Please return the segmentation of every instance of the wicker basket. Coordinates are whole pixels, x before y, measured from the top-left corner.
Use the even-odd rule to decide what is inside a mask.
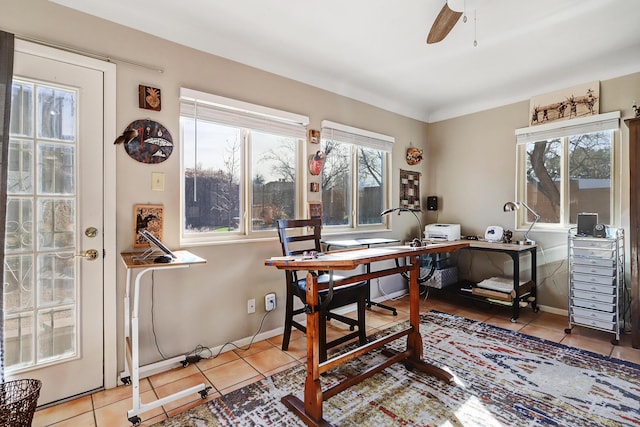
[[[0,426],[23,427],[30,427],[36,407],[41,387],[41,381],[34,379],[25,379],[7,382],[0,384]]]

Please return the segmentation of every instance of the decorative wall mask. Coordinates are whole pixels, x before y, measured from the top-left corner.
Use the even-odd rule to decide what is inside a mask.
[[[408,165],[415,165],[419,164],[422,160],[423,156],[423,150],[415,147],[410,147],[407,149],[406,160]]]
[[[145,119],[133,121],[115,141],[114,144],[123,144],[125,149],[129,156],[135,160],[143,163],[152,164],[160,163],[166,160],[171,154],[173,150],[173,144],[171,135],[167,129],[159,123],[154,121]]]
[[[315,154],[310,157],[309,164],[309,170],[312,175],[320,175],[324,166],[326,158],[326,154],[318,150]]]

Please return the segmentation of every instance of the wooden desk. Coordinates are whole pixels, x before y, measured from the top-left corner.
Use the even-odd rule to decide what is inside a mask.
[[[148,403],[141,403],[139,384],[141,376],[146,372],[156,370],[164,366],[168,367],[185,361],[185,356],[180,356],[144,366],[139,366],[139,341],[138,328],[140,283],[143,276],[149,272],[183,268],[187,268],[193,265],[206,263],[206,260],[187,251],[174,251],[176,259],[169,263],[153,263],[154,256],[144,260],[137,259],[142,252],[128,253],[122,253],[121,258],[127,270],[126,292],[124,302],[124,336],[125,368],[120,377],[122,382],[132,386],[132,409],[127,412],[128,420],[135,426],[140,425],[141,421],[139,414],[194,393],[199,393],[203,399],[207,396],[210,387],[200,384]],[[137,271],[134,284],[133,307],[130,307],[131,287],[134,271]]]
[[[431,244],[425,247],[393,246],[358,249],[330,252],[312,259],[303,259],[299,257],[274,257],[265,261],[265,265],[283,269],[317,271],[329,271],[332,276],[334,270],[352,270],[360,266],[380,261],[402,258],[408,258],[409,262],[403,266],[355,275],[344,280],[345,284],[367,280],[408,271],[410,275],[409,287],[410,305],[409,328],[384,337],[321,363],[319,361],[319,332],[318,287],[317,276],[311,272],[307,274],[306,300],[307,312],[306,324],[307,328],[306,340],[307,344],[307,373],[304,388],[304,402],[292,395],[284,396],[281,401],[309,426],[331,426],[323,418],[322,407],[323,401],[395,363],[401,362],[410,367],[426,372],[451,383],[453,376],[444,370],[426,363],[422,359],[423,344],[419,329],[419,304],[420,300],[418,279],[420,272],[420,256],[429,253],[454,251],[469,246],[469,242],[447,242]],[[323,391],[320,379],[321,374],[405,336],[407,337],[407,351],[397,353],[386,350],[387,359],[359,374]]]
[[[328,240],[321,242],[326,245],[326,250],[330,251],[331,247],[350,248],[365,247],[370,248],[371,246],[382,245],[387,245],[399,243],[401,242],[397,239],[385,238],[359,238],[355,239],[348,239]],[[397,312],[396,308],[380,303],[372,301],[370,297],[370,279],[367,282],[367,298],[366,300],[367,308],[371,308],[372,305],[391,311],[394,316],[397,316]],[[370,264],[366,264],[366,272],[370,273]]]

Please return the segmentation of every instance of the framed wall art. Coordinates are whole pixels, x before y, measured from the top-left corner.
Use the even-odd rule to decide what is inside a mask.
[[[309,219],[315,219],[317,218],[322,219],[322,202],[320,201],[315,201],[313,202],[308,202],[308,213]]]
[[[420,173],[414,171],[400,170],[400,196],[399,205],[400,207],[414,210],[421,210],[420,195]]]
[[[138,233],[142,230],[145,229],[162,241],[163,237],[164,206],[160,205],[138,204],[134,206],[134,248],[146,247],[150,246],[149,242]]]

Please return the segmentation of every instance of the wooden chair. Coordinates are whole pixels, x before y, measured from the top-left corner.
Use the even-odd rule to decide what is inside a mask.
[[[320,361],[326,361],[328,349],[357,337],[361,346],[366,343],[365,312],[368,289],[365,282],[361,282],[340,286],[340,281],[344,276],[334,275],[334,288],[333,297],[320,317],[319,331]],[[321,252],[321,230],[322,224],[320,219],[303,220],[278,220],[278,231],[283,256],[300,255],[307,251],[314,251]],[[294,309],[294,297],[299,298],[306,305],[306,271],[295,271],[285,270],[287,291],[284,333],[282,345],[282,350],[288,350],[292,326],[306,333],[306,326],[294,320],[294,316],[305,312],[305,308]],[[334,319],[349,325],[352,332],[326,343],[326,323],[327,319]],[[328,294],[329,274],[317,271],[319,287],[319,304],[323,303]],[[331,310],[348,305],[357,302],[357,318],[353,319],[330,312]]]

